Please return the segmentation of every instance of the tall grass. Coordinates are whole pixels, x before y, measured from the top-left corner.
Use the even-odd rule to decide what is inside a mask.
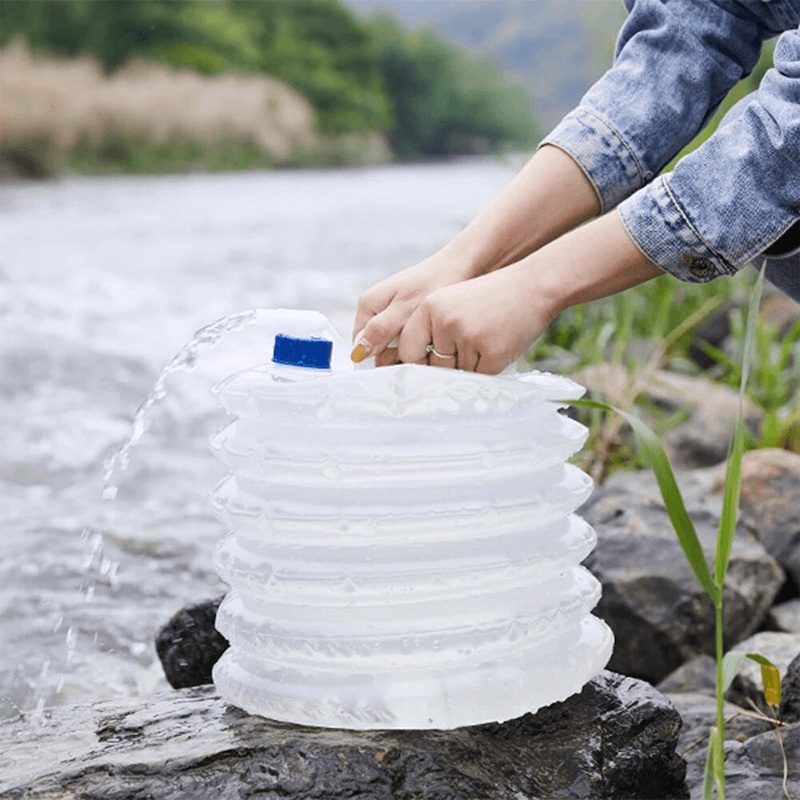
[[[603,373],[608,382],[604,389],[608,401],[628,412],[637,409],[660,436],[686,419],[686,412],[665,411],[648,401],[648,384],[657,370],[665,369],[676,372],[707,377],[738,390],[741,383],[747,299],[751,289],[753,272],[747,268],[733,278],[702,285],[681,283],[666,275],[610,298],[570,309],[557,317],[537,344],[531,358],[537,368],[572,374],[586,367]],[[788,313],[774,323],[759,317],[753,336],[758,356],[752,381],[747,382],[746,397],[765,416],[761,434],[746,433],[745,448],[780,447],[800,452],[800,321],[800,306],[796,307],[795,320],[790,319],[795,306],[787,299]],[[580,418],[591,430],[588,444],[576,461],[599,482],[618,469],[645,466],[645,460],[626,431],[624,418],[594,408],[579,409]],[[717,362],[712,368],[701,368],[690,357],[690,347],[696,347],[696,328],[726,304],[735,306],[729,314],[732,331],[726,351],[707,345],[703,347]],[[768,296],[763,305],[775,305],[780,293]]]
[[[135,59],[109,77],[93,57],[62,59],[34,55],[21,39],[0,51],[0,145],[5,155],[40,163],[43,173],[70,169],[82,172],[163,170],[172,167],[233,168],[239,166],[290,166],[307,162],[338,163],[349,159],[383,161],[389,154],[385,144],[376,134],[326,136],[317,132],[315,113],[310,104],[291,88],[270,76],[235,74],[208,76],[190,69],[174,69],[164,65]]]
[[[739,412],[734,429],[728,458],[722,510],[712,571],[707,562],[692,521],[688,514],[669,461],[656,435],[636,415],[596,400],[571,401],[573,405],[617,414],[629,424],[635,433],[643,456],[655,474],[667,512],[688,562],[699,583],[713,603],[715,615],[716,685],[716,725],[710,730],[703,794],[703,800],[710,800],[715,791],[718,800],[725,799],[724,738],[724,694],[745,657],[761,664],[767,702],[774,707],[780,704],[780,678],[775,667],[764,657],[758,654],[724,654],[723,593],[733,542],[738,510],[741,480],[741,466],[745,440],[743,406],[754,352],[757,348],[757,321],[764,279],[763,269],[751,294],[746,324],[739,378]]]

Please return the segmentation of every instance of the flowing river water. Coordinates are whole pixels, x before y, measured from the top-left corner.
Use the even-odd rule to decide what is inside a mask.
[[[154,649],[154,634],[180,606],[219,595],[224,589],[213,568],[213,551],[224,530],[211,512],[207,497],[224,474],[206,443],[224,421],[208,390],[223,376],[264,361],[257,324],[238,328],[201,354],[193,370],[172,370],[164,382],[165,396],[150,409],[148,430],[131,450],[127,470],[114,469],[115,499],[101,499],[107,465],[131,431],[132,419],[161,372],[199,329],[219,319],[254,308],[303,308],[323,311],[347,338],[358,295],[372,283],[425,257],[456,233],[508,183],[523,160],[470,159],[433,165],[404,165],[352,171],[311,171],[146,177],[74,178],[0,186],[0,690],[0,719],[21,713],[44,725],[48,706],[125,695],[144,695],[168,687]]]

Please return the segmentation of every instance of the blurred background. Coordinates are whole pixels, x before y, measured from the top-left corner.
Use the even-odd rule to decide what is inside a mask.
[[[375,282],[426,257],[455,235],[506,186],[544,135],[611,63],[615,38],[625,12],[620,0],[1,0],[0,5],[0,701],[0,718],[22,714],[45,724],[47,706],[167,688],[153,645],[155,633],[179,607],[222,593],[212,559],[223,530],[210,511],[208,496],[224,473],[208,452],[208,439],[224,422],[209,390],[216,380],[265,359],[258,325],[238,325],[245,309],[304,308],[326,313],[347,344],[358,295]],[[530,355],[537,366],[563,373],[611,361],[633,377],[645,363],[688,373],[701,370],[688,356],[693,328],[726,302],[726,331],[742,331],[740,311],[753,277],[747,272],[709,288],[659,278],[634,291],[559,315]],[[754,397],[770,422],[753,446],[800,447],[800,324],[790,330],[762,327]],[[590,458],[600,453],[599,475],[637,463],[634,450],[600,419],[591,419]],[[129,451],[129,467],[110,470],[116,499],[101,501],[105,476],[141,405],[138,444]],[[735,388],[739,374],[735,335],[703,370]],[[731,101],[756,87],[771,60],[768,46],[758,68],[732,92]],[[224,337],[195,332],[234,314]]]
[[[623,3],[580,0],[495,0],[488,2],[445,0],[9,0],[0,6],[2,116],[0,126],[3,168],[7,174],[50,175],[64,172],[95,173],[374,163],[530,147],[577,102],[588,87],[610,64],[615,36],[624,17]]]

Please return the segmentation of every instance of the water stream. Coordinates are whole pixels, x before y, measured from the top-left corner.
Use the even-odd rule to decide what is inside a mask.
[[[424,257],[464,226],[510,179],[522,162],[474,159],[446,164],[390,167],[357,171],[257,173],[102,179],[70,178],[39,184],[9,184],[0,188],[0,523],[4,546],[0,564],[0,719],[22,712],[40,719],[47,706],[124,695],[142,695],[168,688],[153,647],[154,632],[182,605],[220,594],[223,588],[212,566],[212,552],[223,532],[207,501],[222,474],[222,468],[208,453],[207,440],[224,422],[208,389],[223,376],[265,360],[257,325],[248,325],[254,308],[309,308],[325,313],[344,336],[348,334],[358,294],[371,283]]]

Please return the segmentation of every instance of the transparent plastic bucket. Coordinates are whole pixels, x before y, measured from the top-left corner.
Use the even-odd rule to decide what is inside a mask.
[[[541,373],[508,373],[494,377],[414,364],[354,371],[325,318],[310,312],[275,312],[275,334],[289,321],[290,334],[333,340],[333,368],[310,370],[271,364],[236,374],[217,387],[220,402],[234,419],[212,439],[212,450],[232,472],[212,494],[212,505],[229,532],[217,550],[217,568],[231,589],[219,611],[216,625],[232,644],[214,668],[214,681],[223,698],[253,714],[311,726],[350,728],[449,728],[514,718],[574,694],[607,664],[614,641],[609,628],[590,614],[600,595],[599,583],[579,564],[596,544],[593,530],[573,512],[591,494],[591,479],[566,460],[584,444],[587,430],[561,413],[557,401],[579,397],[584,389],[568,379]]]

